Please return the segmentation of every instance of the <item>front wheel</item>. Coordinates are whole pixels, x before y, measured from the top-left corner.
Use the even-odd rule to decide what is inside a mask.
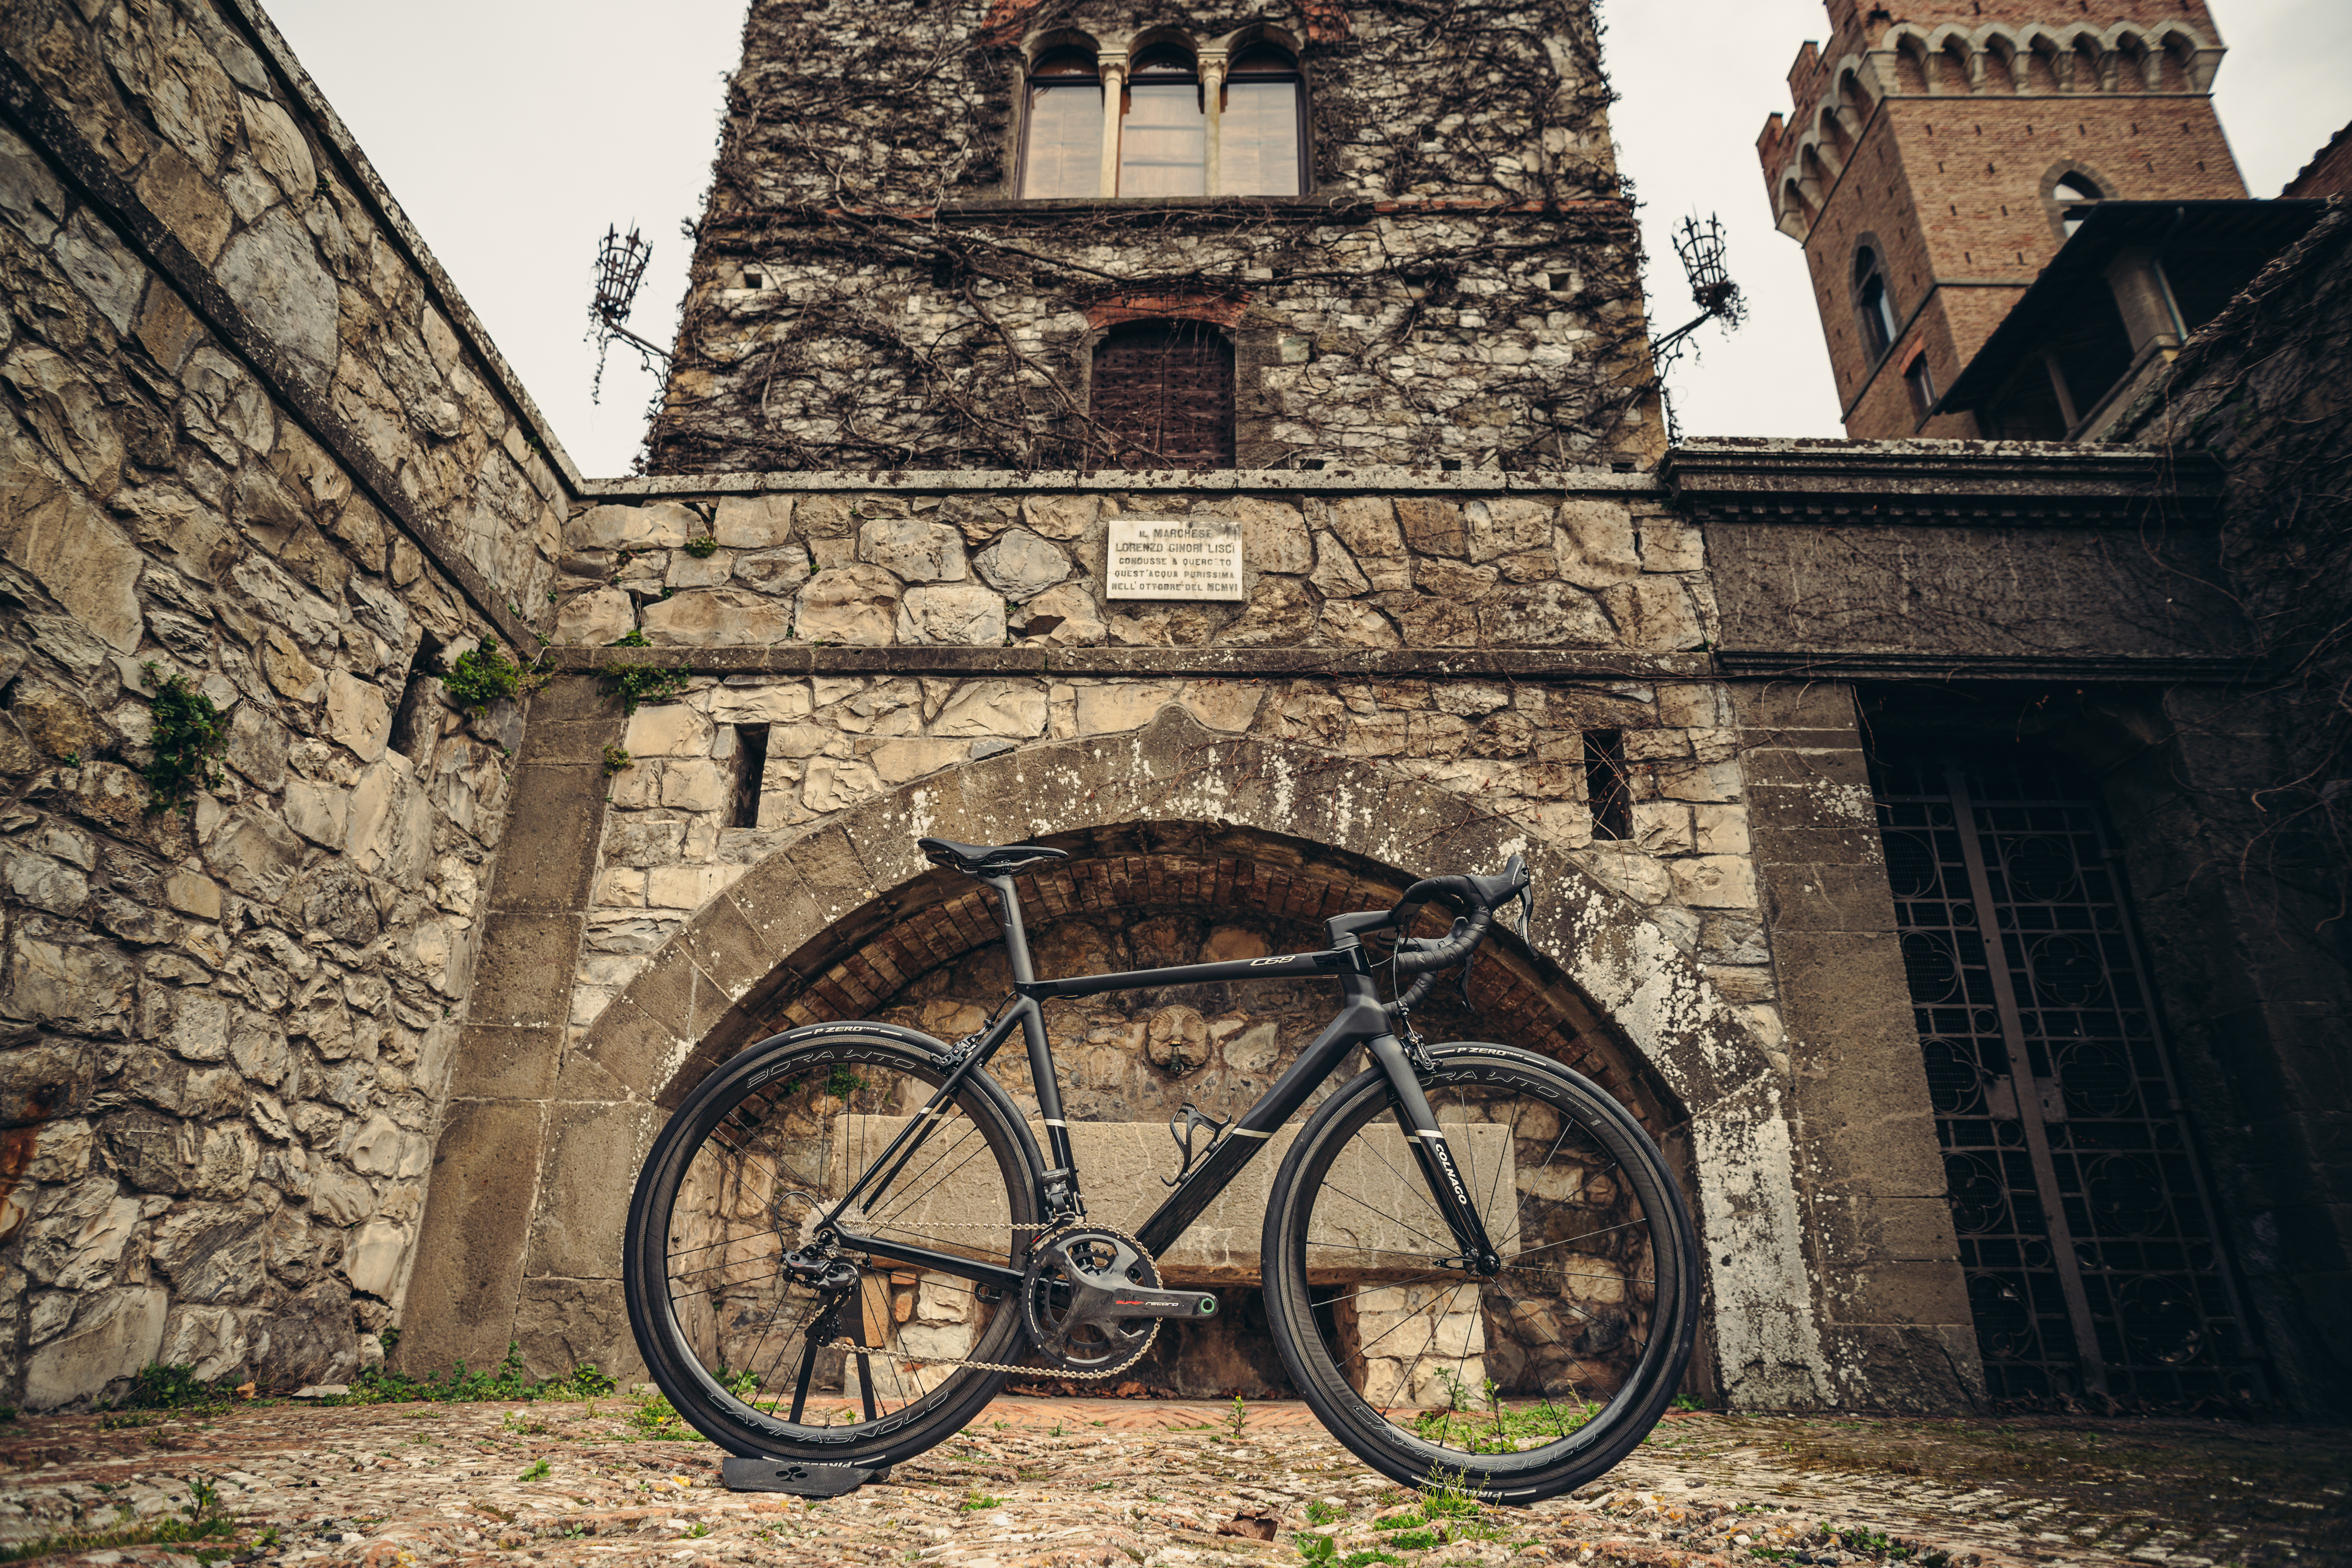
[[[1582,1076],[1528,1051],[1493,1044],[1436,1046],[1436,1070],[1419,1078],[1502,1267],[1484,1277],[1469,1268],[1415,1161],[1385,1073],[1374,1067],[1335,1093],[1300,1132],[1270,1194],[1263,1245],[1268,1315],[1290,1377],[1328,1428],[1365,1463],[1404,1485],[1457,1484],[1492,1500],[1526,1504],[1572,1489],[1612,1468],[1649,1432],[1674,1397],[1696,1339],[1697,1263],[1694,1225],[1652,1138],[1618,1103]]]
[[[931,1099],[949,1069],[930,1048],[883,1027],[826,1025],[779,1035],[730,1059],[689,1095],[653,1145],[633,1199],[624,1249],[625,1296],[635,1339],[656,1382],[686,1421],[735,1455],[879,1467],[910,1457],[962,1428],[994,1395],[1007,1375],[961,1364],[1013,1362],[1026,1343],[1014,1295],[977,1287],[962,1263],[1023,1268],[1038,1216],[1028,1147],[1013,1105],[992,1082],[975,1071],[935,1113],[922,1143],[840,1216],[843,1239],[826,1240],[824,1224],[854,1184]],[[942,1261],[919,1270],[857,1250],[853,1238],[923,1249]],[[789,1253],[828,1268],[830,1286],[786,1266]]]

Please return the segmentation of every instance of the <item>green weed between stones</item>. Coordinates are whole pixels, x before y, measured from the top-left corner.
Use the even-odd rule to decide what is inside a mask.
[[[561,1377],[530,1378],[520,1357],[518,1343],[511,1342],[506,1357],[497,1368],[481,1372],[471,1371],[461,1358],[450,1372],[416,1377],[382,1366],[365,1368],[352,1381],[347,1394],[320,1401],[327,1404],[352,1405],[415,1402],[529,1401],[578,1401],[611,1395],[618,1385],[592,1364],[583,1364]]]
[[[607,666],[601,674],[621,701],[625,714],[635,714],[642,704],[669,701],[686,692],[692,673],[687,666],[669,668],[656,665],[630,664]]]
[[[1417,1552],[1464,1542],[1508,1540],[1508,1531],[1486,1517],[1481,1504],[1465,1485],[1465,1475],[1439,1468],[1422,1484],[1424,1494],[1414,1506],[1372,1520],[1368,1528],[1381,1538],[1379,1544],[1342,1554],[1335,1536],[1300,1531],[1290,1538],[1307,1562],[1320,1568],[1364,1568],[1372,1563],[1402,1563],[1407,1560],[1399,1552]],[[1307,1509],[1310,1524],[1328,1524],[1341,1517],[1345,1510],[1315,1501]]]
[[[715,538],[707,536],[688,541],[683,548],[688,554],[698,559],[707,559],[716,552],[719,547]]]
[[[609,778],[615,776],[620,772],[634,768],[635,764],[629,752],[618,745],[606,745],[603,749],[603,767],[604,775]]]
[[[190,1492],[179,1509],[180,1517],[137,1521],[128,1503],[117,1504],[118,1522],[113,1525],[58,1532],[0,1549],[0,1564],[56,1554],[78,1553],[142,1545],[187,1546],[203,1541],[227,1541],[238,1533],[239,1524],[223,1505],[214,1484],[204,1478],[190,1480]],[[208,1566],[241,1553],[230,1546],[199,1548],[189,1554]]]
[[[448,673],[439,677],[452,702],[467,714],[480,716],[497,700],[513,701],[544,685],[547,675],[534,667],[527,668],[508,658],[493,638],[483,637],[476,649],[458,654]]]
[[[227,725],[209,697],[195,690],[181,674],[161,678],[157,664],[148,661],[141,665],[146,684],[155,692],[151,710],[150,760],[143,773],[151,790],[150,810],[175,810],[184,812],[197,787],[218,790],[226,778],[215,763],[226,751]]]

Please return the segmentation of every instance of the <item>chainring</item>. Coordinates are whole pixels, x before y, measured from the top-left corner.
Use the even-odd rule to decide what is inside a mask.
[[[1142,1357],[1156,1340],[1159,1318],[1122,1318],[1116,1312],[1115,1297],[1120,1290],[1157,1290],[1160,1283],[1155,1261],[1135,1239],[1105,1228],[1082,1227],[1056,1231],[1040,1239],[1033,1248],[1022,1287],[1023,1319],[1034,1353],[1050,1367],[1071,1375],[1099,1377],[1126,1369]]]

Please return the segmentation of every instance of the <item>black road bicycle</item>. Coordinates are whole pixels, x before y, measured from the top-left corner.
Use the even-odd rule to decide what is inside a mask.
[[[1695,1228],[1674,1180],[1643,1127],[1591,1081],[1531,1051],[1491,1043],[1423,1044],[1408,1017],[1444,967],[1470,961],[1503,905],[1532,904],[1520,856],[1497,875],[1418,881],[1395,908],[1329,917],[1324,951],[1050,980],[1035,978],[1013,877],[1067,855],[1038,845],[985,847],[922,839],[926,855],[994,889],[1013,991],[982,1030],[955,1044],[887,1023],[843,1022],[793,1029],[738,1053],[691,1092],[655,1143],[635,1191],[625,1238],[625,1294],[637,1343],[656,1381],[685,1420],[734,1455],[880,1469],[919,1453],[964,1428],[1011,1377],[1108,1379],[1136,1364],[1167,1318],[1213,1315],[1218,1297],[1163,1281],[1158,1261],[1254,1155],[1289,1135],[1264,1220],[1262,1262],[1265,1313],[1290,1379],[1334,1436],[1373,1469],[1408,1486],[1442,1475],[1493,1501],[1531,1503],[1608,1470],[1647,1434],[1674,1396],[1694,1343],[1698,1291]],[[1339,980],[1341,1009],[1254,1106],[1223,1124],[1187,1106],[1171,1124],[1186,1155],[1171,1194],[1132,1235],[1088,1222],[1042,1009],[1046,1000],[1181,985],[1313,976]],[[985,1065],[1017,1029],[1024,1036],[1043,1140]],[[1285,1124],[1360,1046],[1370,1057],[1292,1133]],[[1418,907],[1436,900],[1461,910],[1443,938],[1406,935]],[[1386,1005],[1375,984],[1382,969],[1419,978]],[[1362,938],[1391,932],[1384,954]]]

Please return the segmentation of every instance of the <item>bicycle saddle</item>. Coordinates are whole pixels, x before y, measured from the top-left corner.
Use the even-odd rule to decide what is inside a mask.
[[[1043,862],[1070,859],[1066,852],[1037,845],[976,846],[929,837],[918,840],[919,846],[931,863],[975,876],[996,876],[1014,873]]]

